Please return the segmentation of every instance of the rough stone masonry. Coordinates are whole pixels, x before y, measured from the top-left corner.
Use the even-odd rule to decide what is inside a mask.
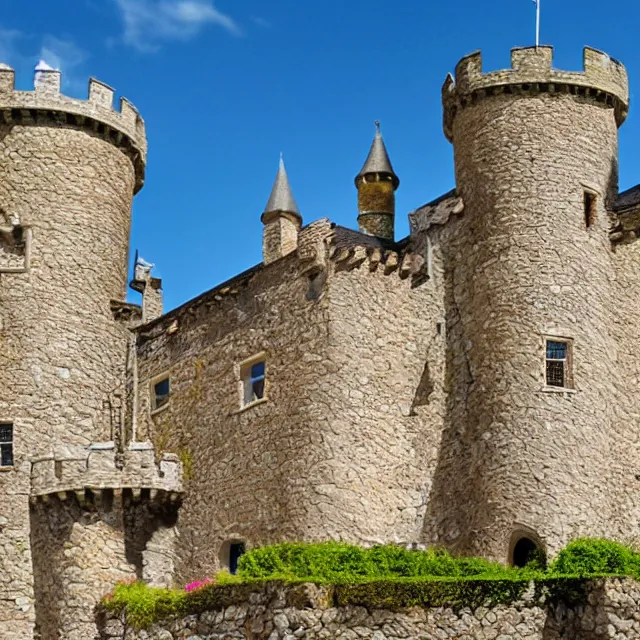
[[[551,557],[574,536],[605,536],[629,542],[638,538],[640,360],[636,346],[637,288],[639,277],[640,187],[618,193],[618,130],[628,114],[629,96],[625,67],[605,54],[587,47],[582,72],[554,70],[550,47],[513,50],[511,69],[484,73],[480,53],[464,57],[442,88],[445,134],[454,146],[456,188],[410,214],[411,235],[395,240],[395,192],[400,186],[379,128],[356,183],[358,232],[323,219],[304,225],[283,162],[264,213],[263,262],[164,315],[161,283],[144,261],[137,262],[130,286],[142,295],[141,306],[125,301],[132,198],[143,185],[147,146],[143,120],[128,100],[113,108],[113,89],[92,79],[87,101],[62,96],[58,71],[38,71],[34,91],[16,91],[12,69],[0,67],[0,608],[0,627],[7,640],[86,638],[96,634],[93,606],[119,579],[139,578],[160,586],[191,581],[234,566],[244,549],[279,541],[336,539],[367,545],[383,542],[444,546],[453,551],[520,565],[535,551]]]
[[[492,607],[465,608],[458,610],[448,607],[417,607],[395,610],[353,605],[334,606],[327,589],[308,585],[287,588],[269,583],[237,603],[177,619],[168,619],[154,625],[150,629],[138,631],[127,622],[126,616],[104,613],[100,615],[100,640],[230,640],[234,639],[265,640],[323,639],[354,640],[361,638],[373,640],[601,640],[634,640],[640,637],[640,586],[634,580],[594,580],[585,585],[584,601],[579,603],[550,602],[541,595],[536,596],[533,585],[518,602]]]

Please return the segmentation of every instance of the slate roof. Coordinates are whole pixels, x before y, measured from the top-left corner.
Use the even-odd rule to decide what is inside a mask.
[[[362,169],[355,179],[357,185],[360,179],[367,174],[373,174],[377,173],[390,175],[393,179],[394,189],[399,186],[400,181],[393,168],[380,130],[380,123],[376,120],[376,133],[368,156]]]
[[[619,194],[614,203],[614,211],[621,211],[640,204],[640,185],[637,185]]]

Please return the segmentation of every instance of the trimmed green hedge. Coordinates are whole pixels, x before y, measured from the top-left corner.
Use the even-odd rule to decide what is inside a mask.
[[[443,549],[431,549],[424,551],[411,551],[396,545],[377,546],[367,549],[341,543],[329,542],[317,544],[287,543],[254,549],[242,556],[239,563],[238,576],[245,580],[303,580],[328,583],[347,583],[397,578],[454,577],[501,577],[508,578],[522,575],[523,571],[478,558],[455,558]]]
[[[108,611],[126,612],[128,623],[138,628],[146,628],[158,620],[220,609],[247,601],[251,593],[262,591],[265,582],[280,582],[290,586],[302,583],[327,585],[328,606],[356,605],[376,608],[397,609],[411,606],[469,608],[507,604],[521,599],[533,579],[537,598],[544,597],[547,601],[573,604],[584,601],[586,580],[604,576],[640,577],[640,554],[625,545],[601,539],[577,539],[564,548],[547,571],[534,568],[518,569],[476,558],[455,558],[444,550],[410,551],[392,544],[369,549],[333,542],[314,544],[282,544],[251,550],[240,559],[238,576],[234,577],[225,572],[219,573],[214,582],[192,591],[151,588],[139,582],[118,585],[113,594],[102,602]]]

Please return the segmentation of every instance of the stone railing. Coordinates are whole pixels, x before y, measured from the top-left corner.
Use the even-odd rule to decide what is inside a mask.
[[[31,500],[47,500],[51,495],[64,499],[73,495],[82,501],[95,497],[100,498],[103,492],[112,492],[116,495],[121,495],[122,491],[129,490],[133,498],[139,498],[143,493],[152,500],[169,501],[177,501],[182,493],[182,464],[175,454],[164,454],[157,465],[151,443],[132,443],[119,460],[113,442],[92,444],[84,455],[75,457],[46,457],[33,460],[31,472]]]

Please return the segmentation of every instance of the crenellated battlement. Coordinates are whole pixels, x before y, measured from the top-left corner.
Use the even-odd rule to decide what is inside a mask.
[[[0,65],[0,116],[6,123],[25,124],[40,122],[49,119],[56,122],[89,129],[126,151],[132,158],[136,171],[136,190],[140,189],[144,181],[144,170],[146,161],[147,143],[144,122],[134,105],[124,98],[120,98],[119,109],[114,109],[114,89],[92,77],[89,81],[87,101],[66,96],[61,93],[62,72],[54,70],[36,70],[34,77],[34,91],[15,91],[15,71],[5,65]]]
[[[118,461],[114,442],[92,444],[85,455],[64,457],[50,456],[33,460],[31,471],[31,500],[47,500],[51,496],[58,496],[61,500],[74,495],[81,501],[100,497],[104,491],[122,495],[123,491],[130,490],[132,498],[139,498],[144,491],[150,499],[173,502],[178,500],[182,491],[182,464],[175,454],[164,454],[158,466],[155,461],[153,446],[148,443],[132,443],[124,453],[122,460]]]
[[[486,73],[482,72],[482,55],[480,51],[473,52],[460,60],[455,69],[455,78],[449,73],[442,88],[444,111],[444,128],[446,137],[451,141],[453,121],[458,110],[492,95],[534,93],[567,93],[587,98],[609,105],[615,109],[616,119],[619,127],[628,115],[629,100],[628,76],[625,68],[621,63],[602,52],[589,47],[584,47],[583,62],[583,71],[564,71],[553,68],[553,46],[516,48],[511,51],[511,68]]]

